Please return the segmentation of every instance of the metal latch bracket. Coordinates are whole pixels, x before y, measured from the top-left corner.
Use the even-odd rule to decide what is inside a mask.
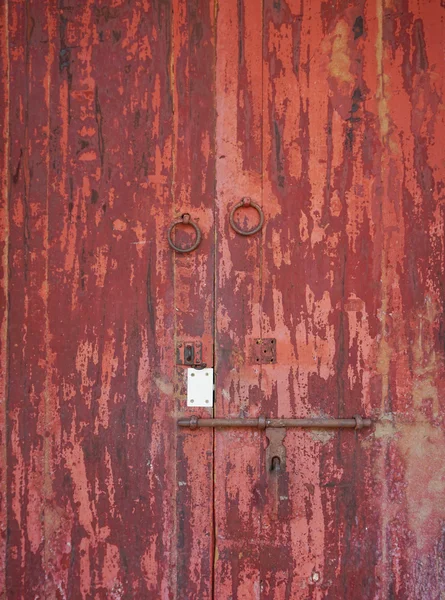
[[[179,342],[176,347],[176,364],[186,366],[206,366],[202,361],[202,342],[192,341],[186,341],[184,342]]]

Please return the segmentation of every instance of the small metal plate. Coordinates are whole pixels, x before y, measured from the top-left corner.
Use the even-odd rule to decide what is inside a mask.
[[[176,364],[185,366],[190,365],[197,365],[202,363],[202,343],[200,342],[185,341],[177,344],[176,351]]]
[[[283,442],[286,435],[286,429],[282,428],[266,427],[266,436],[269,441],[266,451],[266,455],[267,471],[274,473],[285,470],[286,456],[286,449]]]
[[[252,363],[261,364],[265,364],[276,363],[276,338],[257,338],[252,341],[252,355],[251,359]]]
[[[209,408],[213,406],[213,391],[214,386],[213,377],[213,368],[196,369],[190,368],[187,371],[187,407],[207,407]]]

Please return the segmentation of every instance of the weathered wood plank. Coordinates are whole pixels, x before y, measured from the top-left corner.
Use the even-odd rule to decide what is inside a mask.
[[[47,86],[47,61],[41,46],[47,47],[46,3],[10,2],[8,10],[10,34],[9,45],[10,67],[9,89],[14,101],[9,114],[9,157],[10,163],[9,192],[9,313],[8,344],[9,358],[7,411],[8,495],[8,511],[6,585],[19,598],[44,594],[44,500],[42,492],[44,479],[44,437],[46,386],[47,292],[47,157],[48,135]],[[34,110],[35,105],[43,110]]]
[[[172,419],[173,369],[173,265],[165,237],[171,206],[173,114],[170,98],[171,16],[167,7],[156,8],[146,3],[117,3],[112,7],[87,2],[63,9],[58,16],[56,43],[59,62],[54,67],[52,105],[53,120],[50,275],[50,313],[53,423],[51,434],[52,497],[48,514],[48,568],[51,594],[60,588],[67,596],[83,598],[136,597],[167,598],[174,588],[171,565],[174,542],[174,439],[176,428]]]
[[[2,150],[0,154],[0,184],[1,188],[0,199],[0,309],[0,446],[1,450],[0,467],[0,590],[6,590],[7,519],[7,404],[8,382],[8,322],[9,298],[8,294],[9,282],[9,182],[10,178],[9,167],[9,120],[10,116],[9,57],[9,32],[8,3],[3,3],[0,7],[0,71],[1,75],[0,88],[0,107],[2,138],[1,137]]]
[[[214,183],[215,158],[214,69],[215,49],[214,2],[193,2],[178,0],[173,4],[172,43],[173,47],[172,88],[174,172],[172,186],[172,202],[167,213],[172,221],[187,212],[202,231],[202,242],[196,251],[184,254],[172,252],[174,264],[175,344],[193,341],[202,342],[202,359],[208,367],[213,367],[214,291]],[[213,578],[213,430],[197,432],[182,432],[178,434],[176,452],[176,558],[175,562],[176,598],[212,599]],[[175,409],[177,418],[183,414],[210,415],[212,410],[187,408],[186,389],[187,367],[177,367],[176,372]],[[175,231],[177,243],[190,245],[194,238],[194,232],[190,237],[184,225]]]
[[[374,472],[379,492],[380,518],[379,542],[381,560],[376,569],[381,583],[381,594],[398,597],[439,597],[443,592],[443,480],[444,474],[443,333],[444,279],[443,210],[443,148],[439,141],[443,137],[444,61],[444,9],[437,3],[386,6],[378,1],[367,13],[377,20],[376,68],[379,75],[376,98],[379,136],[381,145],[381,216],[379,225],[381,254],[381,334],[376,361],[382,403],[377,404],[379,453]]]
[[[229,225],[229,211],[245,196],[262,205],[261,184],[262,104],[262,19],[261,2],[250,0],[242,2],[229,0],[218,5],[217,22],[216,93],[217,122],[216,127],[216,225],[217,247],[216,278],[216,415],[223,417],[246,415],[256,416],[261,409],[261,368],[250,364],[250,349],[253,339],[261,337],[261,264],[262,242],[261,233],[248,238],[235,233]],[[254,504],[262,501],[253,490],[261,478],[262,437],[256,431],[215,431],[215,526],[216,530],[215,597],[237,597],[254,598],[259,592],[259,558],[260,508]],[[241,227],[251,228],[257,217],[253,208],[239,211],[237,218]]]

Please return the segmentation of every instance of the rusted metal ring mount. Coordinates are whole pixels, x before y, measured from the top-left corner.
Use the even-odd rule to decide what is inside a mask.
[[[261,207],[256,203],[249,198],[245,197],[238,203],[233,207],[230,213],[230,224],[234,231],[239,234],[245,236],[249,236],[254,234],[261,230],[263,226],[264,222],[264,214]],[[251,206],[257,210],[259,217],[259,223],[253,228],[249,230],[243,230],[239,228],[235,222],[234,217],[237,210],[244,207],[248,207]]]
[[[191,219],[190,214],[184,213],[180,218],[175,220],[169,227],[167,236],[169,244],[172,249],[179,253],[187,253],[191,252],[196,249],[199,245],[201,241],[202,237],[201,231],[196,223]],[[194,242],[191,246],[184,248],[179,247],[175,245],[172,238],[172,234],[173,230],[176,226],[181,224],[193,226],[196,234],[196,238]]]

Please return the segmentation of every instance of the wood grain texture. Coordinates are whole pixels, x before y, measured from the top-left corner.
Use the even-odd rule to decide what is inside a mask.
[[[261,62],[262,16],[257,1],[239,2],[230,0],[218,5],[217,22],[216,91],[217,115],[216,138],[216,206],[217,250],[216,273],[216,417],[256,415],[261,389],[260,370],[245,363],[250,351],[250,342],[253,337],[261,337],[261,240],[259,236],[245,237],[236,234],[229,226],[229,211],[244,196],[261,203],[261,155],[262,71]],[[249,599],[258,587],[259,511],[254,508],[255,499],[252,492],[261,475],[261,437],[257,431],[234,430],[215,431],[215,526],[216,530],[215,597],[229,597],[233,593]],[[251,209],[243,209],[237,217],[244,228],[248,229]]]
[[[214,141],[215,136],[214,85],[215,30],[213,4],[205,2],[181,2],[173,13],[173,114],[174,118],[173,149],[174,166],[173,181],[173,202],[169,213],[172,220],[187,211],[202,230],[203,239],[197,251],[187,254],[176,254],[174,264],[175,343],[199,340],[202,344],[202,359],[208,367],[213,367],[214,299],[214,192],[215,170]],[[185,431],[177,436],[176,469],[176,525],[177,537],[173,541],[177,555],[173,572],[176,579],[176,598],[193,598],[206,600],[212,598],[213,577],[213,430],[203,430],[192,436]],[[209,415],[210,409],[186,409],[186,380],[187,368],[179,367],[176,371],[176,417],[186,414]],[[189,245],[192,240],[187,238],[187,231],[183,231],[184,242]],[[181,231],[176,234],[179,241]]]
[[[443,414],[443,357],[441,316],[443,309],[443,155],[437,144],[443,127],[444,12],[438,4],[359,2],[264,2],[225,3],[219,9],[217,62],[218,148],[232,144],[233,177],[227,187],[226,162],[217,162],[218,209],[222,214],[231,201],[226,197],[241,182],[238,196],[261,194],[266,223],[254,259],[255,265],[240,285],[234,265],[252,255],[253,240],[232,237],[220,227],[221,258],[217,262],[217,352],[220,359],[217,414],[296,416],[369,414],[378,422],[373,433],[288,431],[284,442],[287,450],[286,473],[278,483],[265,470],[264,451],[243,432],[221,432],[216,435],[216,597],[245,598],[439,598],[444,590],[442,562],[443,534],[442,484]],[[239,125],[241,119],[247,124],[244,91],[250,81],[242,50],[247,39],[245,11],[252,27],[262,13],[262,76],[262,121],[256,138],[262,141],[261,191],[255,190],[256,164],[236,160],[237,148],[249,148],[256,136]],[[248,343],[258,334],[277,339],[277,365],[249,365]],[[220,31],[242,31],[237,53]],[[238,129],[224,109],[231,100],[230,115],[238,114]],[[229,295],[226,265],[230,265],[233,292]],[[249,326],[260,305],[260,326]],[[255,54],[251,69],[258,69],[260,54]],[[419,465],[425,461],[430,465],[421,475]],[[256,109],[255,96],[250,97],[252,115]]]
[[[7,364],[7,421],[1,435],[7,435],[7,479],[2,462],[2,485],[7,486],[6,505],[2,494],[2,530],[5,534],[6,584],[1,586],[6,598],[134,598],[209,597],[211,588],[212,542],[212,435],[203,435],[200,447],[193,440],[176,442],[176,417],[185,397],[175,365],[175,335],[203,338],[212,363],[213,262],[206,259],[212,252],[213,185],[212,153],[214,97],[211,83],[214,59],[212,10],[185,2],[82,3],[36,2],[9,2],[2,8],[3,30],[10,34],[2,38],[3,96],[5,126],[2,183],[8,202],[2,213],[3,290],[8,288],[9,312],[2,321],[2,360]],[[206,238],[203,255],[177,261],[167,243],[165,231],[177,212],[196,210]],[[195,502],[196,489],[206,489],[205,502]],[[198,286],[193,275],[197,269],[201,275]]]
[[[9,199],[8,195],[9,175],[9,105],[10,101],[9,80],[9,41],[8,4],[4,2],[0,8],[0,70],[1,74],[0,89],[0,107],[2,138],[2,152],[0,152],[0,183],[1,187],[0,202],[0,254],[1,258],[0,267],[0,380],[0,446],[1,450],[0,467],[0,588],[5,596],[6,586],[7,517],[7,438],[7,409],[6,402],[8,386],[8,320],[9,300],[8,296],[9,276]]]
[[[7,511],[6,586],[14,590],[18,597],[26,594],[34,596],[42,592],[44,584],[43,486],[44,476],[44,405],[46,387],[45,350],[47,307],[46,291],[47,229],[46,213],[47,191],[47,173],[45,155],[48,142],[47,128],[48,112],[44,110],[34,111],[32,105],[44,106],[46,97],[45,88],[46,63],[44,54],[40,53],[40,40],[45,34],[45,20],[33,21],[31,3],[9,3],[8,15],[10,34],[9,46],[10,94],[15,99],[9,113],[10,159],[9,196],[9,280],[8,351],[7,440]]]
[[[445,8],[439,0],[333,0],[112,0],[5,0],[0,7],[0,122],[2,127],[0,233],[0,598],[233,600],[439,598],[445,594],[444,275]],[[186,368],[176,365],[176,347],[183,341],[202,341],[204,362],[216,369],[215,415],[291,417],[367,415],[376,423],[370,431],[286,431],[286,471],[272,474],[266,467],[267,433],[240,429],[177,431],[176,420],[182,416],[211,414],[208,409],[186,409]],[[175,254],[165,239],[170,222],[188,212],[203,232],[201,246],[191,254]],[[229,211],[245,196],[262,205],[266,222],[260,234],[238,236],[229,225]],[[260,337],[277,339],[277,364],[254,364],[251,342]],[[243,229],[257,222],[254,208],[243,208],[234,217]],[[191,243],[191,230],[181,225],[174,234],[178,244]]]

